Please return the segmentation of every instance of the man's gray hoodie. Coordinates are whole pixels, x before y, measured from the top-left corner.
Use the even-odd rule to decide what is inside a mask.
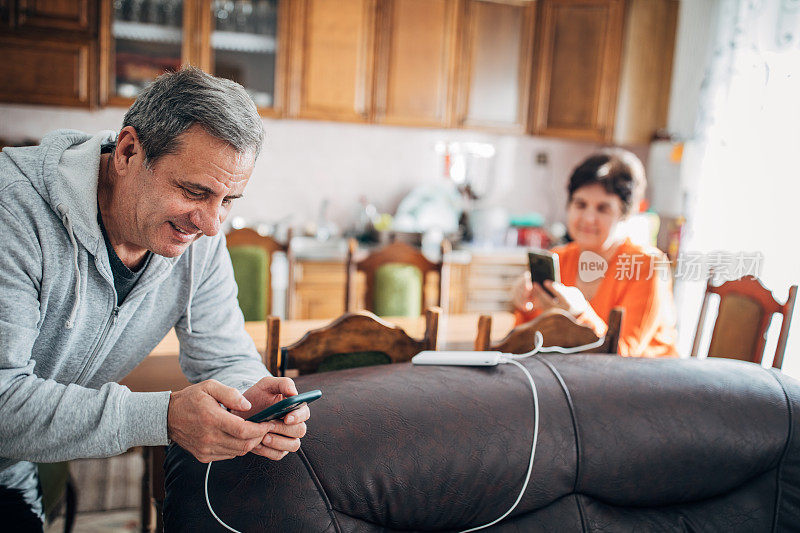
[[[223,235],[199,238],[181,257],[169,258],[153,255],[137,283],[122,305],[118,305],[106,247],[97,219],[97,188],[101,145],[114,139],[113,131],[90,136],[80,132],[63,130],[48,134],[37,147],[7,148],[0,154],[0,472],[18,460],[45,462],[116,455],[134,446],[167,445],[167,414],[170,392],[136,393],[115,383],[131,371],[174,326],[180,342],[180,365],[190,382],[214,379],[243,391],[268,374],[248,333],[235,296],[237,290]]]

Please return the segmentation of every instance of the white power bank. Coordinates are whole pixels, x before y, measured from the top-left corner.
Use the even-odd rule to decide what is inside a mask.
[[[423,351],[412,357],[411,362],[416,365],[434,365],[457,366],[496,366],[500,363],[501,352],[497,351]]]

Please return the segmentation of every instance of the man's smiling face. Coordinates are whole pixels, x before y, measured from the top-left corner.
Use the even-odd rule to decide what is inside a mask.
[[[193,126],[179,137],[179,146],[176,153],[162,156],[149,169],[142,165],[125,176],[115,193],[123,196],[117,204],[123,206],[125,213],[117,213],[125,222],[123,240],[127,245],[168,257],[175,257],[183,253],[191,243],[203,235],[215,236],[230,210],[232,201],[241,197],[253,170],[255,155],[238,153],[231,145],[210,135],[201,126]]]

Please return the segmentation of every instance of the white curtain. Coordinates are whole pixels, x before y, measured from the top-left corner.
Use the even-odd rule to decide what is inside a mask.
[[[762,257],[757,266],[757,274],[780,302],[785,301],[790,285],[800,283],[800,94],[800,0],[719,0],[712,57],[704,77],[694,138],[686,144],[682,173],[689,192],[687,210],[688,223],[682,244],[682,251],[704,255],[707,259],[717,252]],[[703,280],[676,280],[681,330],[681,350],[685,355],[690,349],[705,284]],[[800,376],[800,309],[796,309],[783,368],[789,375]],[[765,354],[765,365],[772,360],[781,319],[773,320]]]

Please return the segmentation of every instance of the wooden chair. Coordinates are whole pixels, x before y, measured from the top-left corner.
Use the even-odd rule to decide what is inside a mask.
[[[709,357],[725,357],[758,363],[762,362],[766,340],[766,334],[774,314],[781,314],[783,318],[772,366],[781,369],[798,288],[797,285],[790,286],[787,301],[782,305],[775,300],[771,292],[755,276],[746,276],[736,280],[730,280],[718,286],[712,284],[712,275],[708,280],[692,348],[691,357],[697,357],[709,301],[711,293],[719,295],[719,308],[707,355]]]
[[[293,285],[292,280],[294,259],[290,245],[292,233],[290,228],[287,233],[287,239],[285,244],[280,243],[270,236],[262,236],[256,231],[250,228],[235,229],[225,235],[228,249],[245,246],[252,246],[262,248],[266,251],[270,265],[274,253],[280,251],[285,252],[288,263],[288,279],[285,312],[285,316],[292,316],[290,307],[292,300],[290,292]],[[266,285],[266,315],[271,315],[272,296],[271,277]]]
[[[535,345],[535,332],[540,331],[543,337],[543,346],[558,346],[566,348],[572,348],[598,342],[600,339],[590,327],[577,323],[571,315],[562,309],[552,309],[544,312],[533,320],[515,327],[499,342],[492,346],[490,339],[492,315],[482,315],[479,319],[477,336],[475,342],[475,350],[482,351],[488,350],[519,354],[532,350]],[[601,345],[596,348],[590,349],[586,352],[617,354],[619,339],[624,312],[623,308],[613,308],[609,315],[607,332]]]
[[[416,267],[422,273],[421,296],[422,309],[425,307],[425,293],[426,281],[431,272],[439,273],[439,283],[436,306],[446,308],[448,299],[447,288],[449,284],[449,269],[443,258],[450,250],[450,244],[446,240],[442,242],[441,258],[438,263],[431,262],[423,255],[421,251],[403,242],[394,242],[372,253],[362,261],[355,261],[355,256],[357,249],[357,242],[354,238],[348,241],[348,248],[346,268],[345,311],[350,312],[355,311],[357,299],[355,292],[356,285],[355,280],[358,271],[364,272],[366,279],[366,286],[364,302],[364,309],[375,312],[374,300],[376,271],[381,267],[393,263],[407,264]]]
[[[42,508],[46,521],[46,525],[50,525],[54,516],[59,515],[62,508],[64,512],[64,519],[63,532],[70,533],[73,529],[77,511],[77,488],[70,471],[69,462],[60,462],[56,463],[36,463],[42,496]],[[52,527],[46,529],[51,531]]]
[[[328,361],[332,356],[362,352],[385,354],[386,362],[397,363],[409,361],[414,355],[423,350],[436,350],[438,345],[438,327],[442,309],[434,307],[426,310],[425,315],[426,328],[423,339],[416,339],[409,336],[404,330],[385,321],[368,311],[346,313],[326,326],[308,332],[299,340],[293,344],[279,349],[279,318],[269,317],[266,361],[268,370],[274,375],[283,376],[289,368],[297,369],[301,375],[317,372],[321,364]]]

